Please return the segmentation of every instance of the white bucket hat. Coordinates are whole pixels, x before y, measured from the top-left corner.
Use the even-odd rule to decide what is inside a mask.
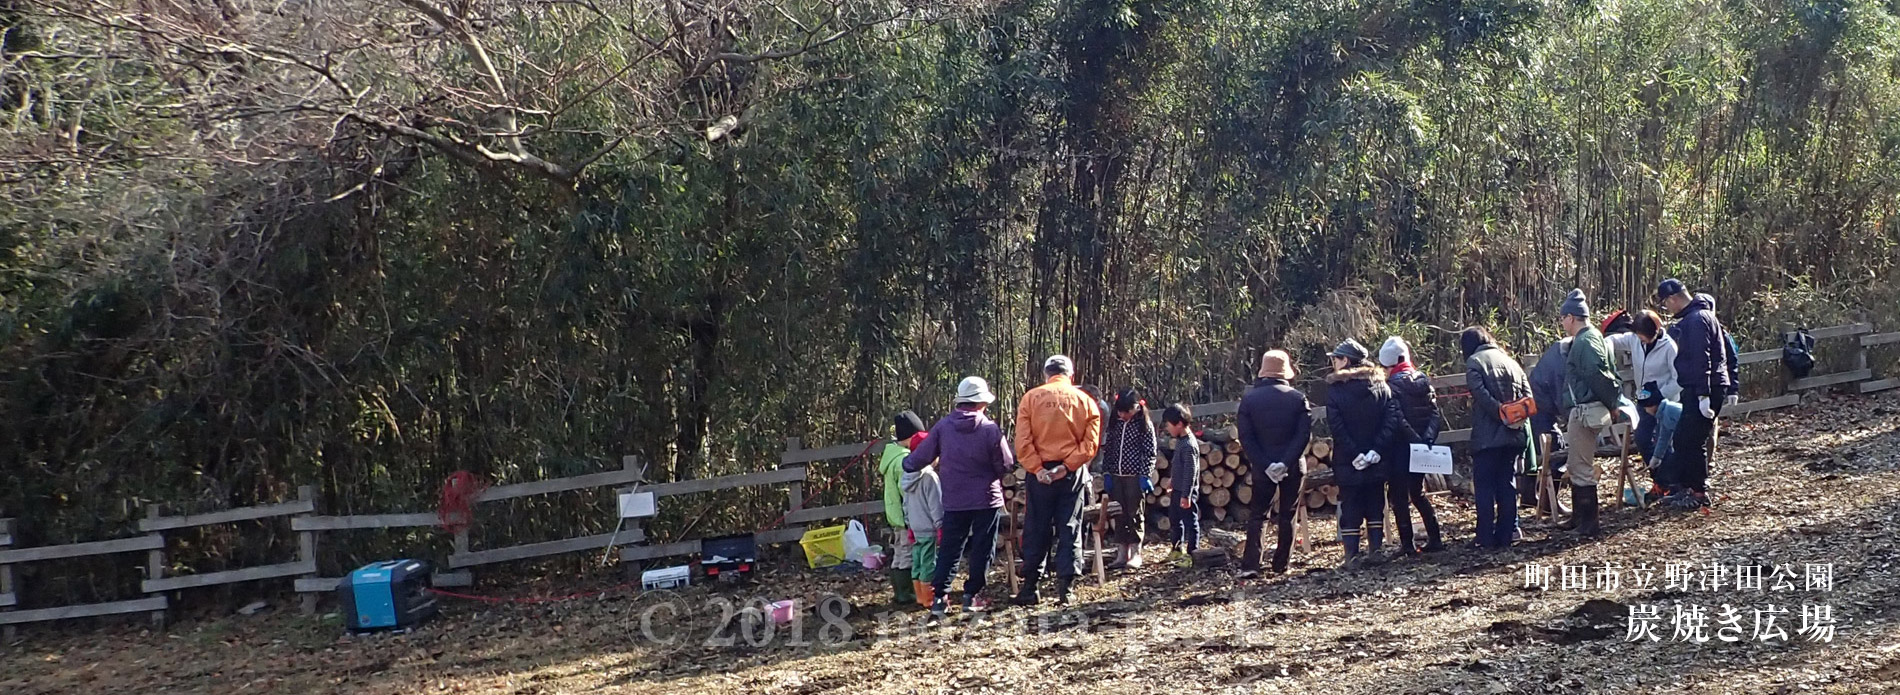
[[[975,403],[987,404],[994,401],[995,397],[991,392],[987,382],[980,377],[970,376],[960,382],[957,391],[956,404]]]

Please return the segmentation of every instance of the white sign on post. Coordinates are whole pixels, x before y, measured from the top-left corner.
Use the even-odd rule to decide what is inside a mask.
[[[1431,446],[1415,443],[1410,445],[1410,472],[1428,474],[1443,474],[1448,475],[1453,473],[1451,449],[1447,446]]]
[[[656,515],[656,499],[653,492],[629,492],[620,494],[618,498],[619,517],[623,519],[649,517]]]

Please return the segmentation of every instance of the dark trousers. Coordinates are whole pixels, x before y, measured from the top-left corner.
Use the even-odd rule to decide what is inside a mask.
[[[1295,505],[1303,503],[1299,493],[1302,475],[1292,469],[1278,484],[1272,482],[1262,467],[1254,467],[1252,471],[1253,496],[1250,506],[1251,515],[1248,521],[1246,547],[1241,563],[1243,570],[1259,570],[1264,528],[1269,507],[1273,508],[1276,527],[1276,546],[1272,561],[1272,568],[1277,573],[1285,572],[1290,556],[1294,533],[1293,528]],[[1278,505],[1272,504],[1277,497]]]
[[[1509,547],[1517,522],[1516,492],[1513,483],[1517,457],[1523,452],[1508,448],[1495,448],[1477,451],[1473,455],[1473,486],[1477,505],[1476,541],[1484,547]]]
[[[1182,509],[1178,500],[1171,500],[1170,509],[1171,531],[1171,541],[1173,546],[1182,548],[1189,553],[1198,549],[1199,529],[1200,523],[1198,505],[1195,500],[1190,499],[1188,508]]]
[[[1393,517],[1401,543],[1400,548],[1408,552],[1416,548],[1413,527],[1411,520],[1411,508],[1415,506],[1425,527],[1428,541],[1436,541],[1440,539],[1439,523],[1430,500],[1424,493],[1424,482],[1425,474],[1406,472],[1397,475],[1387,482],[1387,501],[1393,512]]]
[[[1681,417],[1674,434],[1669,460],[1664,465],[1670,469],[1667,478],[1669,482],[1696,492],[1705,492],[1708,474],[1708,440],[1716,421],[1703,415],[1696,398],[1685,393]],[[1711,397],[1711,407],[1719,415],[1722,404],[1720,396]]]
[[[1110,475],[1108,479],[1108,494],[1110,499],[1119,504],[1121,512],[1113,517],[1115,542],[1122,544],[1136,544],[1142,540],[1145,518],[1145,499],[1138,476]]]
[[[1051,569],[1058,577],[1072,577],[1079,574],[1082,566],[1081,538],[1082,515],[1087,487],[1087,470],[1071,472],[1062,479],[1049,484],[1042,483],[1032,475],[1025,480],[1028,496],[1024,525],[1024,578],[1032,585],[1037,579],[1046,559],[1050,559]]]
[[[1383,481],[1363,484],[1340,486],[1339,496],[1338,524],[1341,540],[1349,554],[1356,554],[1359,549],[1362,531],[1370,549],[1377,550],[1382,546],[1385,499]]]
[[[946,596],[949,584],[956,571],[958,559],[968,555],[969,573],[964,584],[964,597],[969,598],[980,595],[986,584],[986,576],[994,554],[1001,514],[1000,508],[965,511],[945,511],[941,527],[942,541],[937,550],[937,561],[932,583],[936,597]]]

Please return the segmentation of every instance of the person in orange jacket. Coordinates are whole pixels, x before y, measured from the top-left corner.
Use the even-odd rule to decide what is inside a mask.
[[[1101,442],[1102,416],[1095,400],[1072,384],[1073,364],[1067,356],[1055,355],[1044,362],[1045,384],[1027,392],[1019,404],[1015,433],[1017,461],[1025,468],[1028,497],[1024,524],[1023,585],[1014,603],[1028,607],[1039,603],[1037,585],[1046,558],[1052,551],[1057,579],[1055,587],[1057,603],[1068,603],[1071,585],[1084,564],[1080,533],[1089,477],[1086,467],[1096,456]]]

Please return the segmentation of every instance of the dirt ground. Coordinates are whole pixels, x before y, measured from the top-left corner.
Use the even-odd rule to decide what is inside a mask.
[[[916,611],[887,612],[881,575],[780,572],[754,586],[719,595],[703,588],[532,605],[492,605],[448,599],[443,618],[411,634],[343,638],[336,623],[298,617],[294,608],[178,624],[154,633],[129,623],[38,629],[0,652],[0,686],[7,694],[99,692],[387,693],[462,692],[526,695],[600,691],[639,693],[1243,692],[1436,693],[1855,693],[1900,692],[1900,555],[1892,535],[1900,518],[1900,396],[1840,396],[1727,424],[1715,480],[1718,504],[1710,515],[1617,508],[1606,498],[1605,537],[1586,544],[1538,522],[1526,522],[1528,541],[1502,554],[1462,549],[1473,527],[1469,500],[1440,501],[1454,551],[1352,572],[1338,571],[1339,545],[1329,541],[1297,557],[1289,576],[1241,581],[1225,570],[1177,570],[1158,562],[1164,548],[1149,547],[1149,568],[1081,587],[1075,608],[1002,609],[980,620],[957,616],[933,627]],[[813,599],[835,591],[858,606],[846,620],[805,613],[798,625],[742,634],[720,629],[725,603],[760,597]],[[1630,641],[1631,608],[1657,607],[1656,640]],[[1832,623],[1831,642],[1802,627],[1805,605],[1813,628]],[[1762,567],[1761,588],[1737,586],[1753,573],[1736,567]],[[1548,589],[1525,587],[1541,567],[1550,568]],[[1808,564],[1833,565],[1831,589]],[[1563,587],[1565,565],[1587,587]],[[1682,563],[1692,574],[1671,578],[1670,563]]]

